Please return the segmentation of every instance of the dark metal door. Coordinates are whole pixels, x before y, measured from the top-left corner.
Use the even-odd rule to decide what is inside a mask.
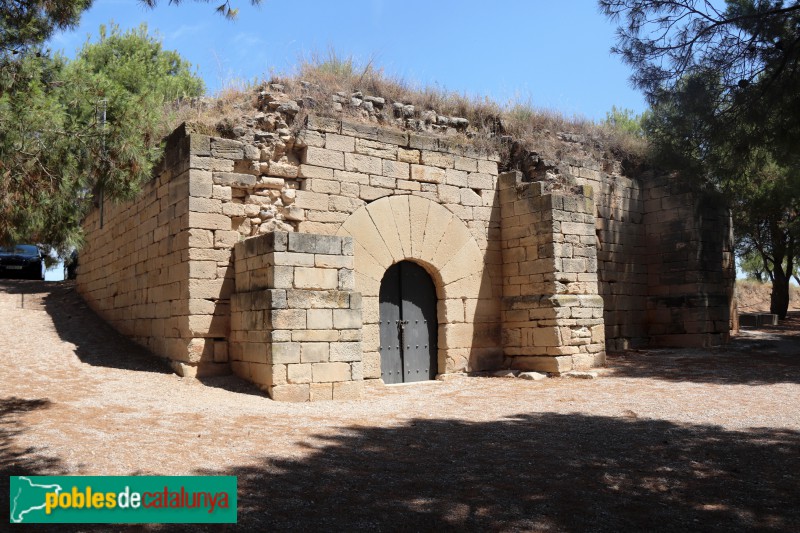
[[[403,383],[402,356],[400,337],[401,304],[400,285],[400,273],[399,264],[395,264],[387,270],[381,282],[379,303],[380,331],[381,376],[386,384]]]
[[[435,287],[431,278],[423,268],[409,261],[402,261],[389,268],[383,278],[380,291],[380,348],[382,377],[385,383],[396,383],[422,381],[434,379],[437,371],[437,331]]]

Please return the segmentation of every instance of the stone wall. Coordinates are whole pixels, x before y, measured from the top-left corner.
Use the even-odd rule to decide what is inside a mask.
[[[731,216],[721,199],[713,194],[693,190],[692,186],[672,176],[650,176],[648,180],[645,221],[647,236],[647,256],[648,280],[646,321],[651,344],[666,346],[714,346],[727,342],[735,304],[733,296],[735,270]]]
[[[268,113],[262,113],[233,140],[200,135],[182,127],[171,138],[159,174],[138,200],[117,206],[107,205],[102,229],[96,211],[87,220],[87,248],[83,250],[78,287],[92,306],[122,331],[169,359],[182,374],[208,374],[230,370],[256,382],[276,398],[316,399],[360,393],[360,379],[380,379],[379,290],[387,268],[406,259],[424,267],[434,282],[437,300],[439,373],[530,367],[555,372],[603,364],[604,349],[617,350],[651,342],[713,344],[725,339],[732,282],[729,217],[713,197],[679,187],[670,177],[626,177],[619,162],[596,158],[570,136],[560,160],[546,160],[532,152],[501,163],[523,170],[498,182],[500,157],[454,143],[453,136],[408,131],[361,122],[311,116],[293,123],[298,107],[267,96]],[[286,247],[294,239],[352,238],[351,253],[275,249],[277,235],[287,235]],[[359,359],[309,361],[301,343],[327,343],[330,358],[335,345],[360,342]],[[346,306],[304,307],[303,300],[328,301],[312,291],[353,291]],[[359,309],[359,339],[351,327],[338,328],[333,317]],[[294,330],[261,319],[303,314],[307,324]],[[314,378],[313,364],[330,364],[342,371],[335,381]],[[305,335],[320,336],[328,311],[333,325],[325,340],[300,340]],[[292,360],[273,361],[273,347],[280,344]],[[283,303],[282,294],[300,290],[307,296]],[[239,242],[247,239],[260,243],[254,256]],[[235,245],[246,255],[232,257]],[[317,264],[325,254],[333,264]],[[321,287],[303,285],[311,279]]]
[[[190,256],[194,256],[195,239],[189,230],[190,218],[190,193],[193,189],[191,172],[187,167],[192,147],[181,131],[168,139],[166,155],[156,172],[156,178],[144,186],[142,193],[135,202],[117,203],[106,201],[102,207],[91,212],[83,224],[87,234],[86,244],[80,251],[78,290],[93,309],[117,329],[159,355],[170,358],[178,365],[197,363],[205,348],[194,343],[190,316],[198,310],[190,297]]]
[[[604,321],[607,350],[616,351],[647,344],[648,336],[645,320],[647,285],[647,265],[646,234],[643,220],[644,210],[644,191],[648,184],[624,169],[620,161],[607,157],[599,157],[591,151],[591,141],[580,135],[560,134],[562,155],[560,159],[552,159],[514,145],[511,151],[512,167],[522,170],[526,180],[533,182],[544,181],[566,188],[585,185],[591,187],[593,193],[598,266],[599,293],[605,302]]]
[[[504,351],[514,369],[545,371],[559,374],[570,370],[584,370],[605,364],[603,301],[598,292],[594,205],[591,187],[585,186],[563,191],[549,190],[550,182],[526,182],[521,172],[510,172],[500,176],[499,190],[502,216],[503,288],[502,310]]]
[[[646,345],[649,341],[645,320],[647,285],[647,254],[644,215],[643,186],[640,181],[617,175],[592,183],[595,188],[597,251],[598,260],[599,292],[603,299],[605,308],[604,315],[606,341],[608,350],[617,351]]]
[[[275,232],[249,239],[236,245],[234,253],[237,291],[231,301],[230,360],[234,373],[259,385],[274,399],[292,401],[351,399],[360,397],[363,386],[363,374],[361,340],[361,296],[354,291],[353,262],[353,243],[351,238],[297,233]]]

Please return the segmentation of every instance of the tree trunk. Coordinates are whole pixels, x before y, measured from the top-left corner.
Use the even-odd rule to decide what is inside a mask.
[[[784,319],[787,315],[789,303],[789,287],[790,277],[786,275],[781,267],[774,269],[774,278],[772,288],[770,303],[770,313],[778,315],[779,319]]]

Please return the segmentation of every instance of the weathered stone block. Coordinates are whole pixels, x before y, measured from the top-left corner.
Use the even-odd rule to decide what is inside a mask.
[[[301,342],[301,361],[305,363],[329,362],[330,358],[330,346],[328,342]]]
[[[228,139],[212,138],[210,142],[210,151],[212,156],[218,158],[236,160],[240,160],[244,158],[243,144],[238,141]]]
[[[344,154],[344,158],[345,170],[353,172],[357,172],[369,174],[381,174],[382,170],[382,162],[380,158],[359,154]]]
[[[454,168],[454,157],[449,154],[438,152],[434,152],[423,150],[421,153],[421,162],[423,165],[434,166],[444,168]]]
[[[544,327],[532,329],[532,345],[537,346],[561,346],[562,341],[559,328],[555,327]]]
[[[361,343],[359,342],[336,342],[330,344],[330,361],[345,361],[349,362],[356,361],[360,361],[362,356]]]
[[[486,173],[494,176],[498,175],[498,166],[497,162],[480,159],[477,162],[478,172],[482,173]]]
[[[310,388],[309,384],[288,384],[284,385],[275,385],[269,389],[269,393],[273,400],[291,402],[305,402],[310,400]]]
[[[334,169],[344,170],[344,155],[342,152],[313,147],[307,147],[302,153],[302,157],[301,161],[303,164]]]
[[[270,362],[273,364],[282,364],[301,363],[301,347],[300,343],[290,342],[281,342],[279,343],[272,343],[270,350]]]
[[[363,381],[346,381],[348,382],[333,383],[333,400],[357,400],[362,398],[364,385]]]
[[[333,327],[333,321],[332,310],[328,309],[311,309],[307,311],[307,328],[312,329],[329,329]]]
[[[195,228],[215,230],[231,230],[231,218],[225,215],[214,213],[203,213],[189,212],[189,225],[191,228]]]
[[[399,146],[406,146],[408,143],[408,133],[406,132],[385,128],[378,128],[377,135],[377,140],[380,142],[392,144]]]
[[[419,164],[420,160],[420,150],[398,148],[397,160],[401,162],[409,163],[414,164]]]
[[[329,150],[335,150],[343,152],[355,152],[355,138],[349,136],[345,136],[332,133],[325,133],[325,148]]]
[[[256,183],[257,179],[255,175],[227,172],[215,172],[213,175],[213,183],[217,185],[232,187],[238,187],[242,188],[253,187]]]
[[[466,157],[458,156],[454,156],[454,168],[458,170],[470,172],[478,172],[478,161],[474,159]]]
[[[333,383],[311,383],[310,386],[310,401],[328,401],[333,400]]]
[[[397,151],[398,149],[396,145],[379,142],[363,139],[357,139],[355,150],[357,153],[371,156],[389,160],[395,160],[397,156]]]
[[[291,364],[287,365],[287,380],[289,384],[298,384],[311,383],[312,377],[311,364],[305,363],[299,364]]]
[[[410,133],[409,136],[409,147],[412,148],[426,150],[438,150],[438,141],[437,137],[422,134]]]
[[[270,311],[270,318],[273,329],[306,329],[306,311],[303,309],[277,309]]]
[[[445,170],[440,168],[413,164],[411,166],[411,179],[415,181],[440,184],[445,182],[446,176]]]
[[[312,363],[312,373],[314,383],[327,382],[333,382],[350,381],[351,372],[350,365],[344,362],[333,362],[329,363]]]
[[[305,267],[296,267],[294,277],[294,285],[296,288],[311,289],[338,289],[338,274],[336,269],[309,268]]]
[[[372,125],[359,122],[342,121],[341,126],[341,134],[366,139],[377,140],[378,127]]]
[[[572,356],[561,356],[557,357],[543,356],[523,356],[521,357],[514,357],[512,364],[512,368],[524,371],[533,371],[553,373],[557,375],[573,369]]]

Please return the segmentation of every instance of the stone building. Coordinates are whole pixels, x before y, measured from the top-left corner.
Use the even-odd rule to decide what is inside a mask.
[[[165,155],[155,177],[133,203],[108,204],[85,219],[87,239],[78,274],[78,289],[92,307],[119,330],[166,359],[183,375],[234,373],[261,386],[275,400],[301,401],[360,397],[367,381],[393,383],[433,379],[441,374],[512,369],[561,373],[604,365],[606,350],[623,350],[636,345],[713,345],[726,341],[731,317],[733,270],[730,216],[718,201],[667,176],[626,175],[618,161],[593,155],[575,135],[561,135],[563,157],[551,159],[518,150],[512,162],[453,141],[469,126],[461,119],[436,117],[410,123],[408,107],[359,96],[358,101],[370,103],[364,121],[301,115],[298,103],[275,90],[262,92],[259,112],[230,138],[202,135],[183,125],[168,138]],[[377,125],[372,114],[383,109],[395,122]]]

